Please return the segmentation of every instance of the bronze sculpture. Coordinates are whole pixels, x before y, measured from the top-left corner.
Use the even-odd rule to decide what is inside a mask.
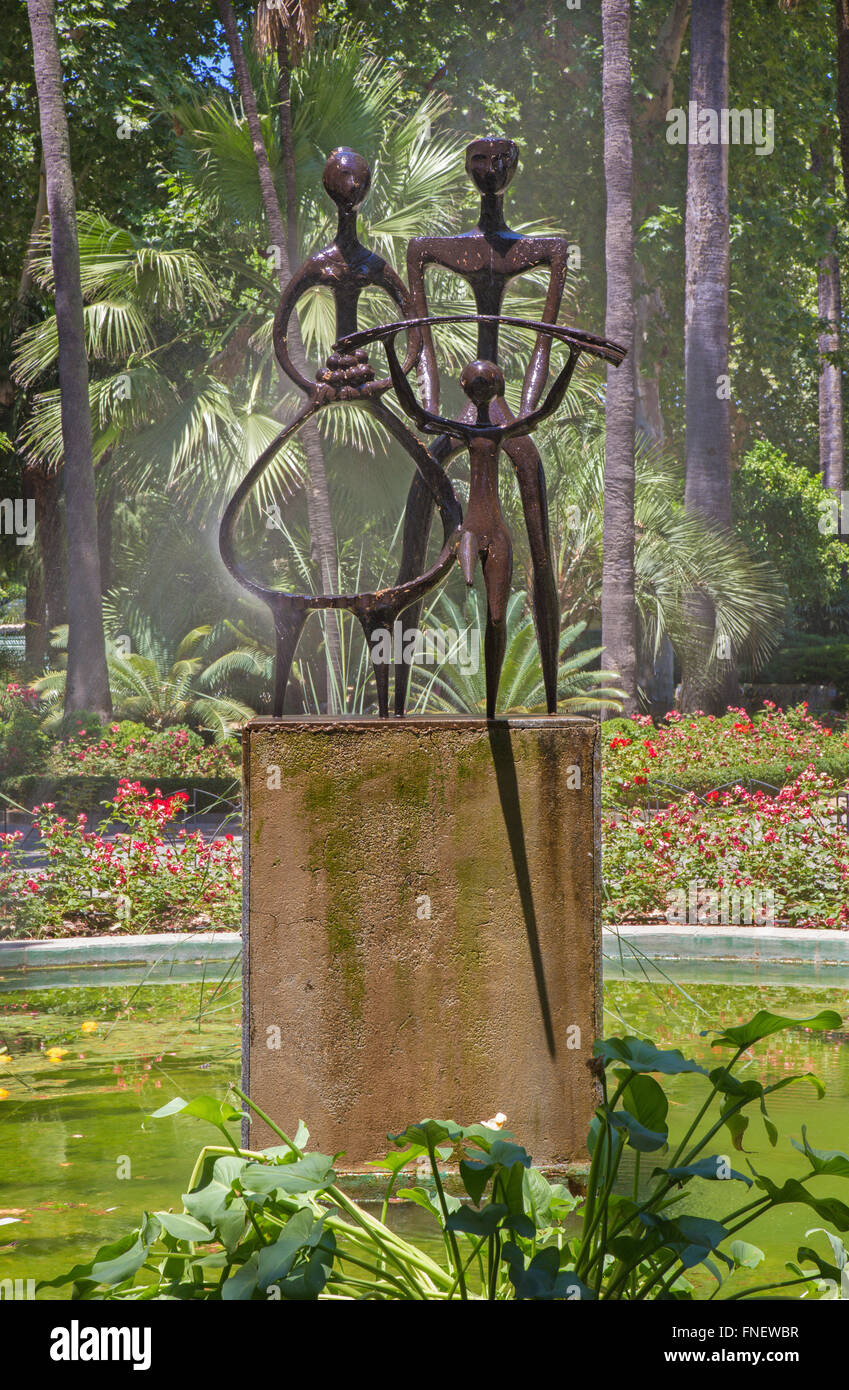
[[[444,578],[457,557],[467,583],[472,583],[477,559],[481,558],[487,597],[486,671],[487,717],[493,719],[506,638],[505,613],[512,571],[512,548],[498,501],[498,451],[503,447],[516,471],[531,549],[534,611],[549,713],[556,711],[559,610],[551,560],[544,472],[529,432],[560,404],[581,351],[618,364],[625,352],[615,344],[555,324],[567,269],[565,239],[526,237],[509,230],[503,218],[503,193],[518,162],[518,149],[512,141],[490,138],[471,142],[466,165],[481,192],[481,217],[476,229],[459,237],[414,239],[408,251],[409,292],[393,268],[359,241],[355,218],[371,184],[367,161],[346,147],[332,152],[324,169],[324,187],[339,209],[335,241],[310,257],[288,284],[275,316],[274,345],[280,366],[308,399],[298,414],[258,458],[228,504],[220,527],[220,551],[230,574],[272,610],[276,636],[274,715],[282,715],[294,650],[310,610],[346,607],[360,621],[371,654],[371,638],[378,629],[390,628],[404,610],[416,615],[422,598]],[[380,591],[345,595],[291,594],[264,586],[245,573],[235,554],[234,530],[248,495],[283,443],[320,409],[350,404],[372,413],[414,460],[417,469],[406,510],[401,567],[396,585]],[[334,297],[337,340],[325,366],[311,383],[293,366],[288,352],[287,327],[300,296],[316,285],[327,285]],[[464,370],[461,381],[469,401],[458,421],[438,415],[439,383],[430,328],[434,323],[464,321],[478,324],[478,359]],[[500,324],[530,329],[537,338],[525,376],[519,416],[514,418],[504,399],[504,379],[497,362]],[[423,270],[432,263],[461,273],[473,287],[478,314],[435,317],[427,315]],[[543,322],[536,323],[499,314],[508,280],[541,264],[551,268]],[[406,317],[372,331],[358,331],[357,303],[365,287],[381,288]],[[449,459],[468,448],[473,482],[466,521],[444,467]],[[569,358],[538,410],[554,338],[569,345]],[[437,441],[429,451],[381,399],[391,387],[407,417]],[[422,572],[434,504],[443,522],[443,545],[435,562]],[[385,341],[390,377],[377,380],[364,349],[367,343]],[[381,717],[388,716],[388,666],[373,662]],[[396,668],[395,714],[404,715],[408,672]],[[406,378],[420,360],[424,403],[420,406]],[[408,351],[402,365],[393,341],[401,330],[408,333]]]

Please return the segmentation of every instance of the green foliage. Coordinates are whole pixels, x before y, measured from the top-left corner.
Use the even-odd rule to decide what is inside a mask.
[[[209,648],[226,624],[217,631],[207,624],[188,632],[176,646],[168,643],[148,624],[146,651],[126,653],[119,644],[107,642],[107,663],[113,707],[119,715],[162,729],[188,722],[210,731],[222,742],[254,713],[250,707],[219,690],[230,669],[241,668],[267,676],[267,661],[262,652],[241,642],[233,649],[213,658]],[[32,684],[46,706],[45,729],[57,729],[61,724],[67,670],[60,668],[46,673]],[[55,645],[63,650],[67,640],[66,628],[56,630]]]
[[[454,653],[430,675],[422,666],[413,667],[413,707],[479,714],[486,704],[484,653],[485,614],[476,590],[467,603],[472,612],[467,616],[445,593],[441,595],[434,614],[446,614],[448,632],[476,639],[470,651],[478,653],[477,670],[464,670]],[[545,710],[545,698],[542,671],[532,617],[525,610],[524,595],[512,594],[507,606],[507,642],[499,689],[499,709],[505,711]],[[574,649],[587,625],[582,621],[561,630],[558,672],[558,708],[581,713],[621,704],[622,695],[613,672],[595,668],[601,648]]]
[[[769,683],[794,683],[798,682],[835,686],[841,706],[849,705],[849,637],[826,638],[813,634],[797,634],[782,645],[759,674],[758,681]]]
[[[846,557],[840,541],[822,532],[823,503],[828,500],[819,479],[791,462],[786,455],[767,441],[761,440],[746,454],[733,478],[733,504],[737,531],[756,555],[772,564],[784,583],[791,601],[798,606],[825,603],[838,586],[841,562]]]
[[[214,1125],[227,1144],[202,1148],[182,1200],[183,1212],[146,1213],[138,1227],[70,1271],[40,1285],[40,1289],[71,1288],[71,1297],[101,1300],[161,1298],[180,1301],[451,1300],[612,1301],[691,1300],[699,1295],[687,1272],[703,1266],[717,1283],[714,1292],[731,1300],[793,1287],[800,1297],[840,1283],[847,1259],[841,1237],[826,1229],[831,1262],[806,1245],[796,1255],[815,1269],[792,1268],[793,1278],[729,1293],[729,1279],[760,1264],[764,1254],[738,1233],[783,1202],[803,1203],[843,1234],[849,1227],[849,1207],[818,1184],[849,1178],[849,1154],[815,1151],[803,1130],[801,1153],[808,1170],[779,1187],[767,1175],[735,1169],[717,1148],[723,1128],[741,1153],[751,1106],[760,1113],[772,1145],[778,1138],[767,1105],[773,1093],[801,1080],[825,1090],[812,1073],[785,1076],[771,1084],[754,1080],[748,1056],[740,1080],[735,1070],[752,1045],[790,1028],[836,1029],[841,1016],[825,1010],[807,1019],[789,1019],[762,1010],[742,1026],[718,1031],[711,1046],[731,1049],[729,1061],[708,1071],[676,1050],[661,1050],[643,1038],[614,1037],[595,1044],[594,1053],[599,1102],[587,1141],[591,1160],[586,1190],[581,1198],[545,1178],[511,1134],[489,1125],[426,1118],[389,1137],[395,1148],[372,1166],[389,1174],[380,1218],[350,1199],[336,1181],[333,1156],[306,1151],[308,1132],[302,1122],[293,1141],[237,1086],[235,1094],[282,1142],[259,1152],[240,1150],[230,1132],[242,1113],[228,1102],[207,1096],[167,1102],[153,1117],[194,1116]],[[667,1077],[684,1077],[705,1091],[702,1107],[673,1154],[669,1154]],[[429,1255],[385,1222],[392,1195],[427,1211],[442,1253]],[[701,1207],[700,1183],[729,1184],[725,1214],[718,1220],[690,1214]],[[619,1174],[627,1149],[634,1155],[635,1177],[627,1192]],[[398,1186],[403,1171],[415,1165],[416,1186]],[[660,1167],[640,1160],[651,1155],[670,1155]]]
[[[40,771],[45,765],[49,742],[42,728],[36,700],[29,691],[14,683],[10,683],[5,689],[0,689],[0,779],[6,779],[27,772]]]

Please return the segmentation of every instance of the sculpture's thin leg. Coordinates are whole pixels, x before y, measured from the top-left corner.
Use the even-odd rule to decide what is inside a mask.
[[[491,542],[482,559],[482,567],[487,599],[487,620],[484,645],[486,686],[486,715],[489,720],[495,718],[498,688],[506,650],[507,638],[506,613],[512,575],[512,549],[508,534],[505,530]]]
[[[293,658],[309,609],[303,601],[294,596],[282,594],[276,596],[273,606],[276,640],[276,652],[273,706],[273,715],[277,718],[282,717]]]
[[[529,543],[532,573],[532,607],[541,661],[548,714],[556,714],[560,637],[560,603],[551,549],[545,477],[540,457],[535,445],[528,436],[508,440],[504,447],[515,469],[520,492]]]
[[[506,617],[495,622],[488,610],[484,645],[486,682],[486,719],[495,719],[498,687],[506,650],[507,634]]]
[[[392,639],[395,610],[362,611],[356,607],[352,609],[362,628],[375,680],[377,691],[379,718],[387,718],[389,711],[389,680],[390,662],[374,662],[372,638],[379,629],[387,628]]]
[[[422,474],[417,468],[408,493],[402,540],[402,554],[396,584],[408,583],[424,569],[435,503],[432,489]],[[395,666],[394,709],[396,716],[404,716],[410,673],[409,664],[399,661]],[[431,455],[442,467],[458,450],[458,442],[441,435],[430,448]],[[423,604],[422,599],[410,605],[404,613],[403,636],[404,642],[408,632],[418,627]],[[461,419],[474,419],[474,409],[467,406],[462,413]]]

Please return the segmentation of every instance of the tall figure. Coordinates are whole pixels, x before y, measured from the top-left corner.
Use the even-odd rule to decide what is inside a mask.
[[[412,313],[419,319],[428,316],[424,271],[432,264],[461,275],[472,287],[478,313],[491,319],[478,325],[477,358],[498,364],[498,321],[506,287],[513,278],[543,265],[550,269],[549,283],[542,317],[545,323],[556,323],[567,273],[568,242],[563,237],[527,236],[511,230],[504,220],[503,199],[518,164],[518,146],[511,140],[487,136],[472,142],[466,150],[466,169],[482,196],[478,225],[462,235],[413,238],[408,247],[407,264]],[[538,450],[528,435],[512,436],[503,445],[515,471],[526,521],[532,568],[532,600],[548,713],[556,713],[560,623],[559,600],[551,549],[545,478]],[[417,472],[408,496],[398,583],[404,583],[421,570],[426,555],[432,506],[430,490]],[[548,375],[552,337],[539,333],[523,382],[521,414],[535,409]],[[434,413],[439,405],[439,379],[430,327],[423,327],[420,372],[425,408]],[[446,434],[437,439],[430,453],[443,466],[460,448],[457,438]],[[395,668],[395,711],[401,714],[405,704],[409,669],[403,663]],[[514,418],[502,394],[495,396],[489,409],[494,424],[509,425]],[[411,605],[406,612],[411,626],[416,626],[420,604]],[[473,421],[476,408],[470,400],[461,419]]]
[[[224,514],[219,533],[219,549],[230,574],[271,609],[277,638],[273,713],[282,716],[294,652],[308,614],[319,609],[348,609],[360,621],[370,653],[375,629],[392,626],[402,610],[434,587],[453,563],[462,512],[447,475],[409,428],[379,398],[393,385],[389,377],[377,380],[363,348],[350,353],[332,352],[313,382],[304,377],[292,363],[288,349],[288,326],[299,300],[312,288],[326,286],[333,296],[337,339],[358,330],[358,298],[367,287],[382,289],[405,314],[411,306],[407,290],[394,268],[358,241],[357,214],[369,191],[371,176],[366,159],[345,146],[332,151],[325,165],[322,183],[339,211],[334,242],[311,255],[291,279],[276,311],[273,334],[275,352],[282,368],[307,398],[304,407],[258,458],[234,494]],[[350,595],[295,594],[269,588],[246,574],[235,553],[235,528],[248,496],[285,441],[319,410],[340,403],[369,410],[414,460],[430,508],[437,505],[443,524],[443,546],[439,556],[424,573],[415,571],[390,589]],[[380,716],[388,716],[389,666],[374,665]],[[419,355],[422,341],[412,332],[403,371],[408,371]]]

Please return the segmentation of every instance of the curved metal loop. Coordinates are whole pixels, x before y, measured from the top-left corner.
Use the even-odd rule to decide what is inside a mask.
[[[398,332],[449,323],[477,323],[505,325],[529,330],[562,341],[578,352],[584,352],[618,366],[624,358],[627,350],[620,345],[578,329],[505,315],[476,315],[452,314],[401,320],[369,330],[361,330],[341,337],[334,346],[337,350],[352,351],[373,342],[396,336]]]

